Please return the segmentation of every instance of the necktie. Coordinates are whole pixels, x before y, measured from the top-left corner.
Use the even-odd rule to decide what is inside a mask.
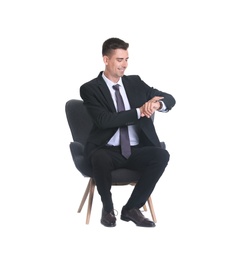
[[[124,127],[120,127],[120,138],[121,152],[124,157],[128,158],[131,154],[131,150],[129,137],[128,132],[128,127],[126,126],[122,126]],[[117,108],[118,112],[123,111],[125,110],[124,103],[121,95],[119,89],[120,85],[118,84],[117,84],[113,86],[113,87],[115,91],[116,100],[117,104]]]

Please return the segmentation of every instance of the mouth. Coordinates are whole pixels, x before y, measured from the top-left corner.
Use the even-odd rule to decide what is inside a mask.
[[[125,69],[118,69],[120,72],[124,73]]]

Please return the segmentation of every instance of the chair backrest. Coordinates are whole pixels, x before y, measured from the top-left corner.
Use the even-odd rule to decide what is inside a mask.
[[[67,101],[65,107],[66,114],[68,123],[71,131],[72,136],[74,141],[80,142],[81,144],[85,145],[88,136],[91,128],[92,126],[92,121],[84,105],[82,100],[70,99],[72,100]]]

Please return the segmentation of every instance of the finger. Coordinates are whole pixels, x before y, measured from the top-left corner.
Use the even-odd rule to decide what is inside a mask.
[[[160,96],[156,96],[151,100],[154,102],[156,102],[163,99],[165,98]]]

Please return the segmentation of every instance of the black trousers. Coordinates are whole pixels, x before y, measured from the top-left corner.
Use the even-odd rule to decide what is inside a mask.
[[[119,146],[107,146],[102,149],[96,151],[92,154],[91,159],[92,166],[98,192],[100,194],[103,207],[109,213],[113,208],[113,204],[111,190],[112,183],[111,179],[111,172],[115,169],[121,168],[125,168],[135,170],[140,172],[140,178],[134,188],[127,202],[124,206],[126,209],[137,208],[141,208],[146,202],[153,191],[156,184],[162,175],[168,163],[170,156],[167,150],[158,147],[150,146],[143,146],[145,147],[136,146],[132,147],[132,152],[131,156],[127,159],[121,155],[121,151]]]

